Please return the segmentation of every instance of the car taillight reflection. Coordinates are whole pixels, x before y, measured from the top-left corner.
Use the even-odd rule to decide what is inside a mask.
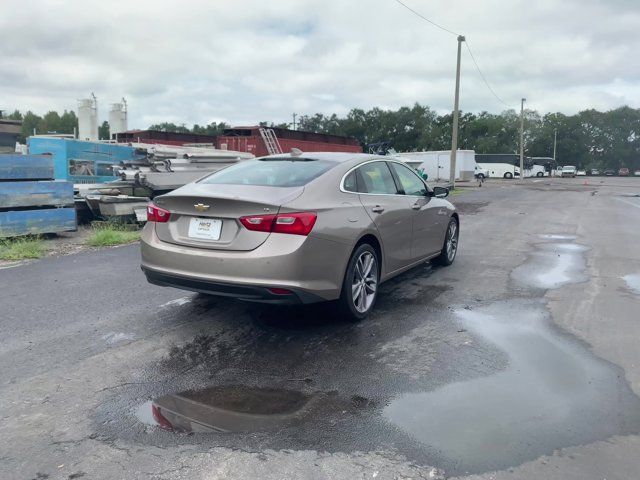
[[[173,426],[162,414],[159,407],[153,404],[152,403],[151,409],[152,407],[152,414],[154,419],[157,423],[159,427],[168,430],[173,430]]]
[[[159,207],[152,203],[147,206],[147,221],[150,222],[164,223],[168,221],[170,217],[170,213],[169,211]]]
[[[297,212],[274,215],[266,215],[246,216],[239,219],[243,226],[249,230],[256,231],[279,233],[299,235],[307,236],[312,230],[318,215],[314,212]]]

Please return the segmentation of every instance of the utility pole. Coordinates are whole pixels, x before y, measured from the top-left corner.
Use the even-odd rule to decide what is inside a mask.
[[[297,117],[296,113],[293,113],[293,130],[296,130],[296,115]]]
[[[457,63],[455,88],[452,135],[452,143],[450,161],[450,180],[451,188],[455,188],[456,162],[458,143],[459,104],[460,71],[461,69],[461,43],[465,41],[465,37],[461,35],[457,37],[458,44],[457,49]]]
[[[520,127],[520,181],[523,182],[524,180],[524,104],[527,99],[523,98],[521,100]]]
[[[554,130],[554,137],[553,152],[553,156],[554,164],[556,161],[556,156],[557,138],[557,130]]]

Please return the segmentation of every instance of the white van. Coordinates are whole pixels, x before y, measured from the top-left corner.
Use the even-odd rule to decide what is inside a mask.
[[[480,167],[488,172],[490,178],[500,178],[511,179],[520,175],[520,168],[508,163],[477,163]]]
[[[488,170],[485,169],[476,164],[475,169],[474,176],[475,178],[485,180],[483,179],[489,178],[490,175]]]
[[[529,169],[525,169],[525,176],[530,177],[544,177],[546,172],[544,166],[535,164]]]

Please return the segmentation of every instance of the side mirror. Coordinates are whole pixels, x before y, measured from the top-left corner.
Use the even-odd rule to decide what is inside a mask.
[[[444,198],[448,196],[449,194],[449,189],[446,187],[438,186],[434,186],[433,189],[433,196],[437,197],[438,198]]]

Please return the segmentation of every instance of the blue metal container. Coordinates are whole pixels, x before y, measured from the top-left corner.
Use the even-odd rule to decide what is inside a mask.
[[[111,167],[121,162],[136,159],[136,153],[133,147],[117,144],[83,141],[65,138],[43,137],[29,137],[27,141],[29,154],[52,154],[54,161],[54,176],[56,180],[65,180],[75,183],[102,183],[116,179]]]

